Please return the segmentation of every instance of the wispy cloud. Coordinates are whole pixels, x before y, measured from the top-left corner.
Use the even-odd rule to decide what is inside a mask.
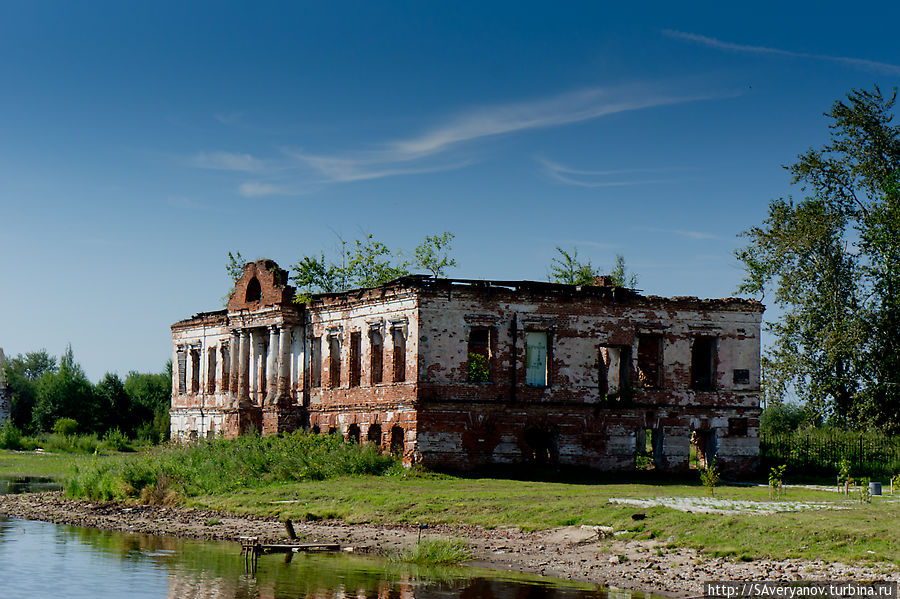
[[[594,88],[565,93],[541,99],[476,108],[449,118],[417,135],[384,143],[380,148],[368,151],[358,151],[335,155],[319,155],[308,153],[293,153],[294,157],[320,174],[328,182],[342,182],[456,169],[471,164],[472,158],[452,160],[444,155],[465,145],[471,145],[479,140],[536,129],[560,126],[592,120],[612,114],[674,104],[710,99],[711,96],[674,94],[644,86],[632,86],[613,88]]]
[[[871,72],[875,72],[896,75],[900,75],[900,65],[857,58],[790,51],[772,47],[738,44],[724,41],[711,37],[667,29],[663,29],[662,33],[671,38],[698,44],[722,50],[743,53],[793,57],[828,61],[843,64],[850,67]]]
[[[199,168],[218,170],[245,172],[256,172],[262,170],[264,166],[263,162],[250,154],[244,153],[237,153],[221,151],[215,152],[202,152],[194,155],[188,161],[189,165]]]
[[[676,235],[695,240],[717,240],[722,238],[718,235],[708,232],[671,228],[644,227],[635,227],[635,230],[647,232]]]
[[[553,179],[564,184],[590,188],[617,187],[650,184],[670,183],[679,180],[675,178],[646,177],[648,175],[676,172],[686,170],[679,168],[633,169],[605,170],[582,170],[569,167],[542,157],[535,158],[543,167],[544,172]]]
[[[315,185],[372,180],[395,176],[412,175],[460,169],[477,161],[478,141],[537,129],[562,126],[591,120],[618,113],[722,97],[721,95],[681,94],[668,91],[661,85],[640,85],[583,89],[532,100],[478,107],[448,117],[415,135],[383,142],[366,149],[354,149],[328,154],[305,150],[282,149],[279,156],[263,159],[250,154],[221,151],[199,153],[189,158],[188,165],[199,168],[257,174],[264,178],[277,177],[276,185],[269,181],[245,182],[238,187],[238,193],[246,197],[293,195],[295,188],[305,189]],[[241,119],[240,113],[215,115],[220,122],[233,123]],[[618,182],[572,183],[593,186],[637,184],[619,181]],[[564,178],[575,174],[556,169],[558,176]]]
[[[243,183],[238,188],[238,193],[244,197],[253,198],[277,195],[293,195],[293,193],[287,189],[282,187],[266,183],[252,181]]]

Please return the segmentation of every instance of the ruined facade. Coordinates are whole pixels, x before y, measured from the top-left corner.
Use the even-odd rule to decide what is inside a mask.
[[[286,273],[270,260],[247,264],[225,310],[202,313],[173,325],[173,396],[171,413],[173,437],[233,436],[250,429],[266,434],[305,428],[321,433],[338,433],[351,442],[374,443],[404,456],[405,462],[462,469],[486,465],[534,462],[614,470],[644,467],[675,471],[688,469],[691,440],[702,457],[715,457],[722,471],[751,471],[758,457],[761,304],[750,300],[644,296],[601,280],[583,287],[534,282],[448,280],[422,276],[403,277],[380,287],[313,296],[304,304],[293,303]]]

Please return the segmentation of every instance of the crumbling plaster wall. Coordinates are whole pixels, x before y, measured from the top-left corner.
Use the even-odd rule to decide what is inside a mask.
[[[395,425],[403,428],[404,444],[403,453],[407,461],[415,461],[416,419],[415,400],[418,375],[418,352],[419,324],[416,292],[409,289],[376,289],[331,298],[327,297],[313,301],[307,308],[307,340],[311,343],[319,343],[321,348],[321,367],[320,386],[313,387],[307,379],[308,398],[306,403],[309,427],[317,427],[322,432],[333,430],[346,438],[351,425],[358,425],[363,440],[367,440],[368,429],[377,423],[381,430],[381,445],[387,448],[391,442],[391,431]],[[383,338],[381,382],[372,382],[372,335],[376,330]],[[358,385],[351,386],[351,362],[350,349],[352,333],[358,333],[360,341],[360,379]],[[394,380],[395,330],[404,337],[403,381]],[[341,367],[338,386],[332,386],[331,357],[332,337],[339,342]],[[312,368],[308,359],[307,367]]]
[[[544,297],[511,292],[454,290],[451,294],[423,294],[420,304],[419,396],[420,400],[418,448],[425,462],[465,467],[481,464],[519,462],[534,452],[525,439],[528,430],[551,431],[555,438],[554,456],[558,463],[584,465],[601,469],[634,469],[636,437],[648,428],[663,432],[663,465],[673,470],[688,468],[690,430],[715,430],[723,466],[746,471],[758,452],[759,329],[762,306],[740,301],[706,301],[691,299],[642,298],[616,303],[594,297]],[[660,388],[644,389],[634,384],[627,409],[608,405],[601,391],[600,345],[631,347],[632,382],[637,366],[637,339],[640,334],[661,335],[663,344],[662,383]],[[467,382],[468,338],[472,329],[488,328],[497,334],[490,383]],[[528,387],[525,381],[525,332],[546,331],[550,338],[548,386]],[[716,337],[716,391],[691,389],[691,346],[697,337]],[[746,432],[739,437],[729,434],[729,419],[746,418]],[[734,384],[733,369],[749,370],[747,383]]]

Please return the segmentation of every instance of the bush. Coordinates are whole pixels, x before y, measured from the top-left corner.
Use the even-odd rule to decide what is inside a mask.
[[[21,431],[10,422],[7,422],[0,427],[0,448],[12,450],[21,450],[23,436]]]
[[[146,502],[172,503],[175,499],[169,491],[188,496],[229,492],[238,488],[259,486],[273,482],[319,480],[342,475],[386,475],[405,471],[397,458],[382,453],[373,446],[345,443],[338,435],[316,435],[299,431],[287,435],[270,437],[246,436],[235,439],[200,440],[195,444],[160,447],[150,453],[110,463],[99,463],[82,469],[67,480],[66,489],[70,496],[94,499],[139,498]]]
[[[134,450],[127,436],[119,429],[115,428],[107,432],[103,437],[101,445],[109,450],[121,452]]]
[[[55,434],[66,436],[75,435],[78,429],[78,423],[76,420],[69,418],[60,418],[53,424],[52,431]]]

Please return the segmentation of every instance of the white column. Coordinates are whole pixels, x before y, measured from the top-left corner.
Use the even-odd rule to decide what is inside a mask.
[[[277,362],[280,351],[279,346],[279,337],[277,325],[272,325],[269,330],[269,339],[266,358],[266,397],[260,403],[273,404],[277,395]]]

